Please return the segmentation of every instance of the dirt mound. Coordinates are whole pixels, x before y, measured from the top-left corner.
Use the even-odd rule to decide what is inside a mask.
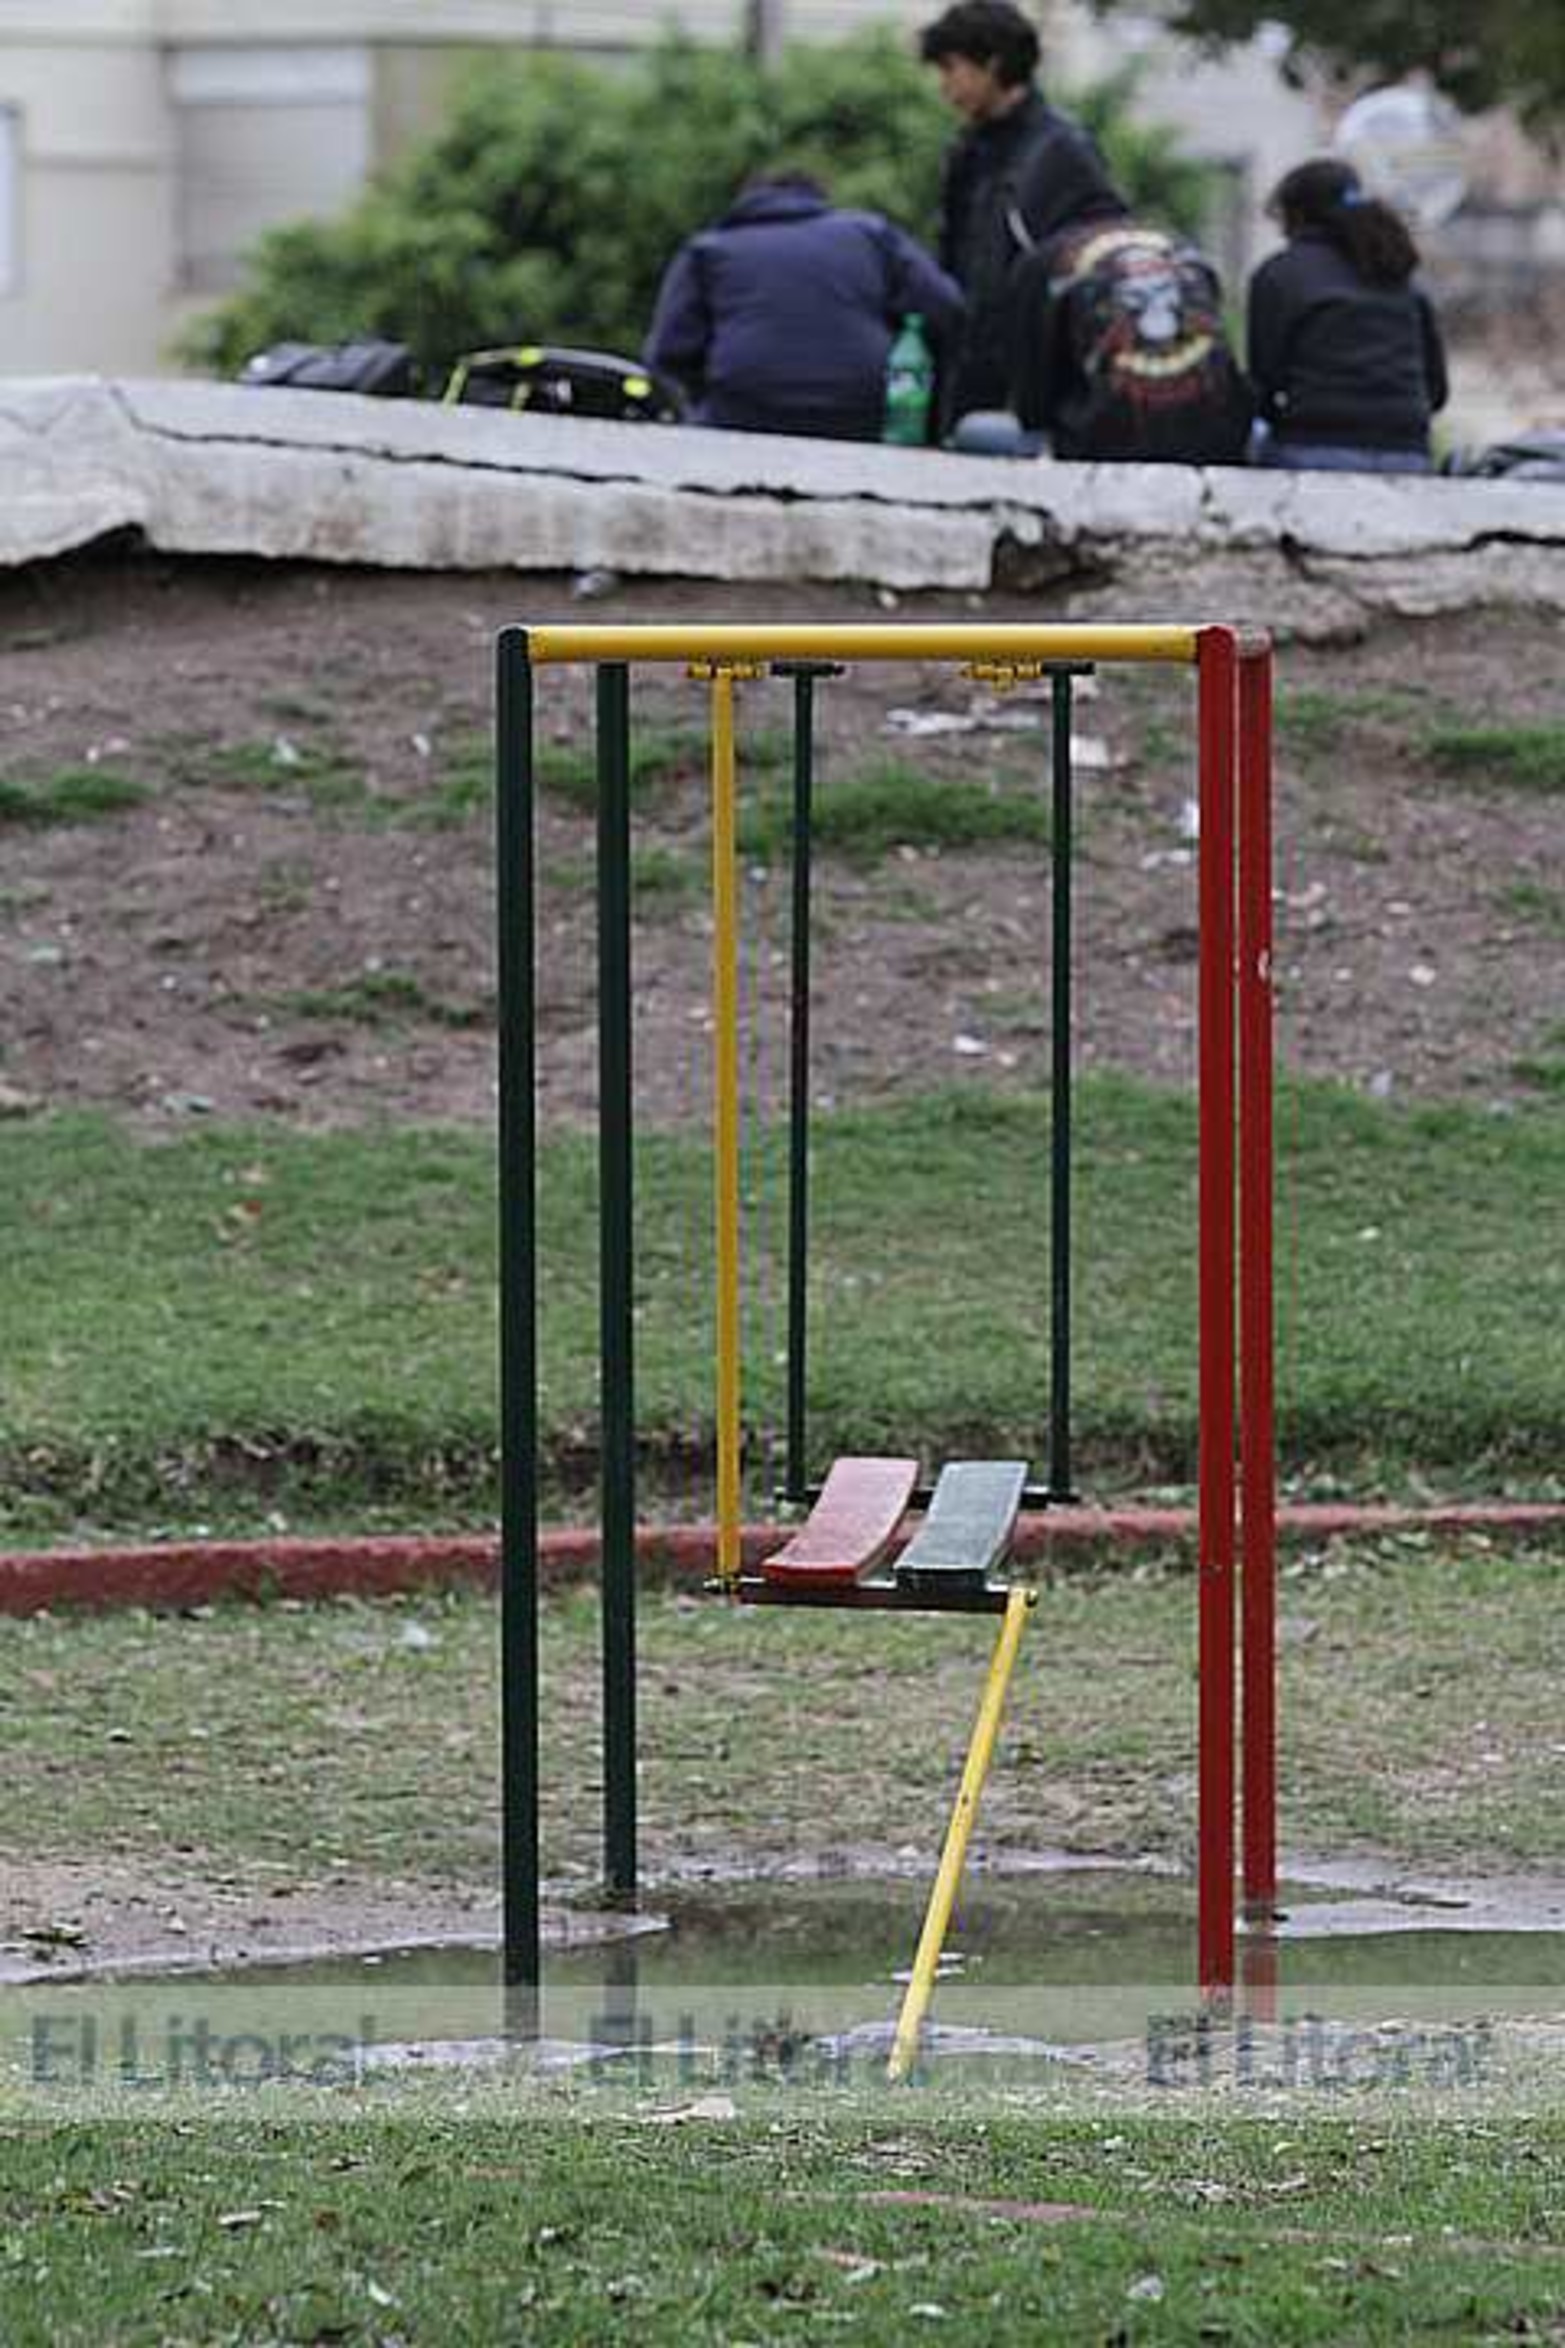
[[[569,579],[411,576],[106,558],[54,566],[0,582],[6,677],[0,956],[11,1011],[0,1076],[5,1105],[98,1103],[158,1129],[198,1116],[487,1121],[494,1103],[492,873],[487,736],[495,629],[573,610]],[[1518,614],[1506,623],[1390,623],[1352,647],[1286,649],[1280,671],[1277,862],[1281,1047],[1284,1065],[1392,1094],[1503,1099],[1555,1078],[1565,975],[1565,765],[1459,748],[1465,729],[1561,723],[1559,618]],[[823,806],[838,792],[850,820],[820,862],[817,1087],[834,1099],[964,1080],[1035,1085],[1047,1071],[1049,850],[1043,816],[1047,709],[1025,693],[1000,703],[950,669],[862,669],[822,690]],[[1190,1076],[1194,1045],[1193,731],[1187,678],[1123,671],[1096,681],[1081,706],[1078,1060],[1177,1081]],[[647,1113],[675,1119],[702,1101],[709,955],[700,689],[667,672],[637,683],[638,738],[646,751],[636,868],[638,1076]],[[540,696],[549,760],[542,848],[545,1100],[561,1115],[588,1109],[594,1080],[589,703],[585,677],[551,673]],[[780,1002],[787,926],[786,862],[765,822],[784,780],[786,689],[746,687],[747,791],[758,812],[747,856],[748,984]],[[882,616],[869,592],[684,586],[612,589],[591,604],[593,618]],[[905,602],[907,617],[1065,617],[1050,603],[996,599]],[[975,789],[1008,812],[963,840]],[[750,1076],[775,1099],[784,1071],[774,1052]]]

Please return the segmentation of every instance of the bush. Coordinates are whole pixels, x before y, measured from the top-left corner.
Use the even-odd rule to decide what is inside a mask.
[[[616,73],[537,51],[484,65],[459,84],[446,125],[387,172],[338,220],[289,223],[260,239],[243,289],[188,330],[180,355],[200,367],[232,373],[249,353],[286,338],[332,343],[367,333],[404,340],[433,374],[464,350],[540,339],[636,351],[646,332],[662,270],[682,238],[723,211],[745,173],[780,157],[823,176],[837,202],[881,210],[928,237],[934,232],[941,154],[953,128],[930,79],[900,40],[881,30],[835,45],[794,47],[772,72],[741,55],[670,35],[630,68]],[[1209,184],[1203,168],[1176,154],[1172,134],[1131,125],[1124,81],[1087,93],[1075,103],[1103,141],[1122,186],[1138,210],[1196,228]]]

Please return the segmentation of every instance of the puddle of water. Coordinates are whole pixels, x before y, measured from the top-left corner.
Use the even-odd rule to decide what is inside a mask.
[[[901,1879],[684,1890],[657,1897],[666,1929],[552,1952],[544,1963],[548,1983],[569,1990],[767,1985],[896,1990],[906,1980],[923,1915],[923,1887]],[[1196,1963],[1195,1895],[1187,1885],[1106,1873],[1088,1878],[983,1879],[959,1902],[943,1955],[941,1977],[1008,1989],[1052,1984],[1070,1988],[1164,1984],[1173,1996],[1190,1992]],[[1276,1949],[1276,1976],[1288,1990],[1378,1987],[1565,1987],[1565,1932],[1471,1924],[1449,1909],[1338,1896],[1312,1887],[1287,1896]],[[246,1970],[253,1983],[497,1986],[499,1954],[491,1949],[427,1946]]]
[[[798,2047],[847,2049],[880,2069],[922,1917],[923,1886],[907,1881],[832,1881],[685,1889],[658,1901],[667,1929],[559,1951],[548,1958],[539,2027],[563,2070],[612,2048],[614,2063],[652,2052],[678,2076],[749,2078]],[[191,2078],[225,2062],[241,2080],[314,2074],[322,2049],[354,2047],[354,2075],[407,2061],[415,2068],[503,2054],[508,2011],[495,1950],[429,1946],[199,1976],[47,1982],[5,1993],[0,2031],[9,2069],[49,2086],[115,2068],[134,2084]],[[1196,2008],[1193,1887],[1142,1875],[978,1877],[957,1909],[933,2009],[937,2053],[1080,2062],[1083,2049],[1134,2046]],[[1355,1897],[1345,1903],[1314,1887],[1295,1890],[1276,1938],[1240,1941],[1250,1977],[1248,2008],[1269,2029],[1323,2014],[1357,2030],[1433,2025],[1445,2031],[1497,2013],[1565,2019],[1565,1931],[1492,1929],[1449,1910]]]
[[[922,1923],[924,1887],[905,1880],[733,1886],[656,1895],[665,1930],[548,1953],[545,1978],[559,1988],[789,1985],[893,1991],[907,1972]],[[1177,1889],[1114,1876],[1066,1886],[1057,1881],[987,1882],[960,1902],[948,1939],[941,1975],[982,1976],[998,1986],[1024,1986],[1045,1978],[1078,1984],[1105,1979],[1179,1982],[1190,1978],[1195,1949],[1193,1908]],[[266,1968],[250,1978],[346,1982],[376,1976],[386,1984],[495,1984],[498,1957],[492,1950],[422,1947],[388,1952],[383,1958],[331,1958],[307,1967]]]

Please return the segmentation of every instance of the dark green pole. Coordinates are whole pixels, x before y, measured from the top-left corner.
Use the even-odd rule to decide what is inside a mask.
[[[506,1989],[533,1993],[532,1998],[508,2002],[514,2020],[523,2021],[540,1982],[538,1608],[538,1436],[536,1230],[536,1101],[533,706],[533,676],[524,629],[503,630],[497,645],[497,972],[499,1051],[499,1179],[503,1977]]]
[[[1073,684],[1071,672],[1054,672],[1052,679],[1052,931],[1050,1467],[1049,1498],[1057,1502],[1071,1499],[1071,1421],[1072,925],[1073,791],[1072,752]]]
[[[599,669],[597,687],[599,1041],[601,1529],[602,1552],[605,1883],[610,1896],[633,1903],[637,1888],[635,1616],[635,1433],[634,1414],[629,709],[629,673],[625,664],[609,663]]]
[[[794,674],[794,768],[791,948],[788,1282],[785,1493],[789,1501],[802,1502],[807,1494],[807,1390],[809,1111],[811,975],[811,882],[815,672],[803,667]]]

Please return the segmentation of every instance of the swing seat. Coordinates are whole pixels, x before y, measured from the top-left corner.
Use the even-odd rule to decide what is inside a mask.
[[[916,1460],[885,1457],[844,1457],[833,1463],[810,1515],[789,1541],[762,1565],[762,1581],[778,1588],[826,1590],[854,1585],[882,1560],[912,1499],[919,1469]]]
[[[1028,1463],[1017,1461],[962,1461],[947,1464],[941,1472],[922,1525],[896,1563],[896,1580],[902,1589],[928,1595],[944,1590],[982,1590],[1008,1551],[1025,1490]]]

